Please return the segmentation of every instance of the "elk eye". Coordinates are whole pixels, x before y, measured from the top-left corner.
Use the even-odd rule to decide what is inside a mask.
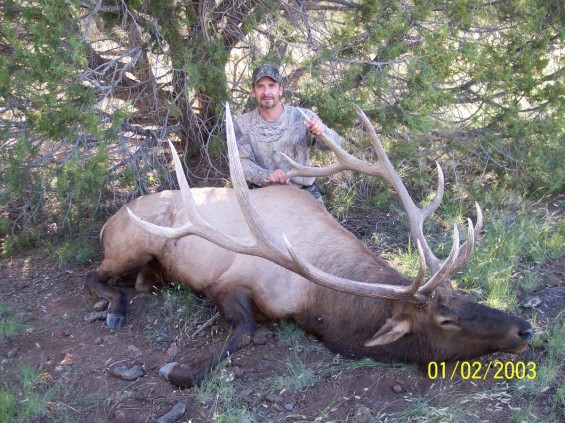
[[[440,322],[441,327],[442,326],[460,326],[453,320],[445,319]]]

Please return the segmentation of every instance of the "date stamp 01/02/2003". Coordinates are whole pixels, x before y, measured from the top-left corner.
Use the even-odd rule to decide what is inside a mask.
[[[484,380],[488,378],[495,380],[534,380],[537,376],[537,367],[535,362],[526,362],[522,361],[514,362],[490,361],[486,363],[478,361],[458,361],[451,363],[430,361],[427,367],[427,375],[431,380],[442,379]]]

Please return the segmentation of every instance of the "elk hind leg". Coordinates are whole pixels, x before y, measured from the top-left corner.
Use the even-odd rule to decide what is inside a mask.
[[[187,364],[180,364],[176,362],[169,363],[162,367],[159,372],[162,377],[183,388],[188,388],[200,384],[207,374],[211,370],[218,364],[236,351],[246,346],[251,342],[256,330],[256,322],[253,315],[253,306],[252,301],[248,294],[243,292],[234,292],[221,298],[222,304],[218,304],[220,312],[225,319],[232,324],[232,333],[224,347],[217,351],[210,357],[203,360],[197,361]]]
[[[100,271],[94,271],[87,274],[86,281],[86,285],[92,294],[105,299],[109,302],[106,319],[107,326],[112,329],[117,328],[121,328],[125,325],[126,321],[127,298],[124,293],[116,289],[109,287],[105,283],[109,278],[101,277]]]

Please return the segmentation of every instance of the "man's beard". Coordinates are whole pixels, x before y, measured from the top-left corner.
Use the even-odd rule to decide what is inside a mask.
[[[260,104],[262,108],[268,110],[273,109],[276,105],[275,99],[273,97],[269,97],[267,98],[262,98]],[[267,104],[266,102],[267,100]]]

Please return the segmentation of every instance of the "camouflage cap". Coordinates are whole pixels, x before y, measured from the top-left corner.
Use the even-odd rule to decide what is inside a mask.
[[[261,65],[254,69],[252,76],[252,86],[254,86],[258,80],[264,77],[268,77],[272,79],[278,83],[282,83],[282,79],[277,66],[270,64]]]

